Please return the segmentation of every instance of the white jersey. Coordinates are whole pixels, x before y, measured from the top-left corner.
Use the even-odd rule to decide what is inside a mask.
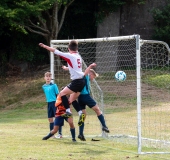
[[[56,49],[54,52],[54,54],[58,55],[62,58],[67,61],[68,66],[70,74],[70,78],[73,80],[83,78],[84,74],[84,72],[82,70],[82,59],[78,52],[76,53],[70,54],[72,53],[64,53]]]

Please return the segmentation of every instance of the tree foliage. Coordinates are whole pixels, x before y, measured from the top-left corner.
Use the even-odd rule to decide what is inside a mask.
[[[63,24],[65,16],[67,9],[74,1],[75,0],[35,0],[37,1],[31,0],[21,0],[17,1],[9,0],[1,0],[4,2],[1,4],[0,11],[0,18],[2,18],[7,19],[11,29],[14,29],[22,32],[26,34],[29,32],[27,31],[41,35],[46,39],[46,40],[48,44],[51,39],[57,39],[58,34]],[[59,18],[59,10],[61,14]]]
[[[0,30],[1,41],[0,40],[2,46],[0,48],[3,49],[3,52],[0,51],[1,57],[0,62],[0,66],[2,66],[7,62],[11,62],[16,59],[33,63],[33,62],[40,61],[47,59],[42,53],[43,51],[37,45],[39,41],[43,42],[46,41],[45,43],[49,44],[51,39],[66,38],[83,38],[95,37],[97,32],[97,26],[94,24],[101,22],[105,16],[114,11],[121,5],[125,2],[121,0],[1,0],[0,7],[0,19],[1,23]],[[41,39],[43,35],[44,39]],[[71,35],[70,37],[67,35]]]
[[[154,20],[154,25],[155,25],[153,38],[156,39],[161,40],[167,42],[170,46],[170,3],[165,6],[165,7],[161,9],[157,9],[157,8],[152,11]]]
[[[22,32],[26,34],[28,33],[28,31],[38,34],[44,37],[48,43],[52,39],[57,39],[59,33],[64,22],[67,10],[72,4],[76,6],[77,2],[80,5],[73,11],[79,13],[84,14],[82,13],[87,14],[83,11],[87,11],[85,3],[84,4],[83,0],[28,0],[1,0],[0,13],[0,18],[2,19],[6,19],[10,28]],[[86,4],[95,4],[94,7],[94,11],[96,18],[96,22],[98,23],[102,21],[104,17],[108,15],[111,12],[115,11],[121,5],[125,3],[124,1],[120,0],[93,0],[89,1]],[[82,6],[81,4],[80,2],[82,2]],[[86,16],[85,14],[84,17]]]

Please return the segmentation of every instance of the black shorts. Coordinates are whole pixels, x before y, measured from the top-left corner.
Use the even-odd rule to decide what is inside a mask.
[[[86,109],[86,105],[90,108],[94,107],[95,105],[96,107],[96,103],[95,100],[89,95],[91,94],[80,94],[78,98],[78,102],[80,106],[81,109],[83,109],[81,110]]]
[[[67,85],[68,88],[74,92],[81,92],[85,85],[85,79],[83,78],[81,79],[76,79],[72,81],[71,82],[69,85]]]
[[[52,118],[55,117],[56,109],[55,105],[55,101],[51,102],[48,102],[47,110],[48,118]]]
[[[55,126],[64,126],[64,119],[66,122],[68,118],[66,117],[67,118],[60,116],[56,117],[55,116],[54,125]]]

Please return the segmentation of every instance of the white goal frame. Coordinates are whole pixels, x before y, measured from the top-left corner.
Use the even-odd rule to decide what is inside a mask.
[[[84,42],[102,42],[117,41],[126,40],[135,39],[136,43],[136,50],[135,48],[136,56],[136,86],[137,100],[136,105],[137,103],[137,137],[134,138],[137,138],[138,154],[164,154],[168,153],[169,154],[170,152],[142,152],[142,142],[144,138],[142,136],[142,126],[141,107],[142,100],[141,89],[141,46],[146,43],[159,43],[164,45],[167,49],[170,54],[170,50],[168,45],[164,42],[160,41],[156,41],[142,40],[140,39],[140,35],[129,35],[131,36],[127,36],[109,37],[101,38],[83,39],[78,39],[78,41],[79,43]],[[55,76],[54,67],[55,65],[54,58],[55,60],[54,55],[53,53],[50,53],[50,68],[52,75],[53,82],[55,82]],[[52,47],[56,48],[58,43],[61,43],[65,45],[69,45],[67,44],[72,40],[51,40],[50,45]],[[109,137],[108,135],[102,134],[104,138],[105,137]],[[170,57],[169,55],[169,59],[170,61]],[[101,87],[99,86],[98,86],[99,88]],[[103,103],[103,98],[102,101]],[[132,135],[131,137],[133,137]],[[169,141],[168,143],[170,143]]]

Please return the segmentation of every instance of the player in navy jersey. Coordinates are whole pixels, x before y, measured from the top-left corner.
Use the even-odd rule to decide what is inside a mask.
[[[59,93],[58,86],[55,84],[51,83],[51,74],[50,72],[46,72],[44,75],[45,82],[46,82],[42,87],[43,90],[45,94],[47,105],[47,111],[49,123],[50,132],[53,128],[54,124],[54,119],[56,111],[55,103],[57,96]],[[59,133],[58,137],[55,138],[62,138],[62,127],[59,128]]]
[[[73,40],[69,42],[68,49],[69,53],[64,53],[56,49],[43,44],[44,43],[39,43],[39,46],[46,49],[51,52],[52,52],[67,61],[68,68],[70,73],[71,83],[66,86],[60,93],[60,94],[62,101],[63,104],[66,109],[66,113],[61,116],[66,117],[71,117],[72,115],[67,97],[65,96],[72,94],[72,97],[73,101],[77,99],[85,85],[85,81],[84,74],[82,70],[82,59],[78,52],[78,45],[77,41]],[[79,125],[81,125],[82,121],[84,121],[84,114],[81,114],[79,119],[80,121]],[[78,104],[77,102],[77,106],[79,106]]]

